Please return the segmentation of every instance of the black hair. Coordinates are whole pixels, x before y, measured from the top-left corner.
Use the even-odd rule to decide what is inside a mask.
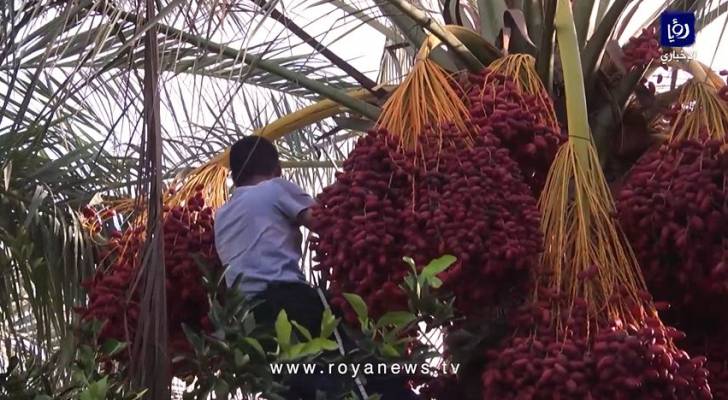
[[[232,145],[230,152],[230,164],[233,180],[236,186],[246,185],[254,176],[265,176],[275,174],[277,170],[280,166],[278,153],[276,147],[268,140],[262,137],[253,135],[244,137]]]

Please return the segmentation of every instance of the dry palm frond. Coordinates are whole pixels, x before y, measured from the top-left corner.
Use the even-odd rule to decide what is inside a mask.
[[[552,100],[548,94],[536,70],[534,57],[527,54],[518,53],[499,58],[489,65],[488,70],[492,73],[502,74],[511,77],[516,83],[521,92],[534,97],[547,111],[547,115],[536,115],[538,122],[542,123],[558,132],[559,127]]]
[[[173,190],[165,197],[164,204],[168,206],[182,205],[185,201],[195,195],[195,193],[201,191],[205,199],[205,203],[212,208],[216,209],[223,205],[228,197],[227,177],[229,172],[229,148],[227,150],[170,185]]]
[[[181,177],[175,179],[168,185],[168,189],[163,194],[163,204],[165,208],[185,205],[186,201],[196,195],[197,192],[202,192],[206,205],[215,210],[224,204],[228,197],[228,186],[226,181],[229,173],[229,149],[211,160]],[[147,214],[145,210],[146,202],[133,198],[121,198],[110,200],[104,200],[100,202],[101,207],[93,216],[87,215],[83,220],[83,226],[88,232],[95,233],[100,232],[102,223],[118,215],[123,215],[131,219],[132,226],[146,223]]]
[[[677,101],[678,107],[672,123],[669,132],[670,141],[693,139],[715,139],[724,140],[728,131],[728,104],[720,98],[716,89],[713,85],[694,78],[684,86]]]
[[[639,326],[644,317],[656,315],[653,306],[644,300],[642,295],[647,289],[637,262],[624,234],[614,219],[615,207],[594,147],[590,142],[572,139],[561,147],[549,173],[545,189],[539,201],[539,207],[542,213],[542,228],[546,247],[541,260],[545,274],[538,275],[539,287],[546,288],[567,298],[572,307],[576,298],[584,299],[589,305],[588,311],[589,321],[605,317],[610,320]],[[571,316],[572,309],[558,310],[553,317],[558,329],[564,312]],[[629,305],[643,305],[637,308]]]
[[[304,127],[331,117],[343,112],[346,109],[341,104],[329,99],[325,99],[283,116],[263,127],[254,131],[254,134],[259,135],[273,141],[277,140],[288,134]],[[369,102],[376,100],[376,98],[368,89],[353,89],[345,93],[352,98]],[[378,87],[388,92],[396,88],[394,85],[383,85]]]
[[[377,125],[387,130],[391,135],[399,140],[403,148],[410,150],[415,150],[418,136],[430,128],[438,130],[441,125],[448,123],[453,125],[463,132],[467,132],[468,110],[462,99],[463,95],[462,91],[457,89],[457,84],[449,74],[433,61],[428,58],[429,53],[438,43],[437,39],[430,35],[423,45],[416,58],[416,63],[409,75],[392,94],[384,105]]]

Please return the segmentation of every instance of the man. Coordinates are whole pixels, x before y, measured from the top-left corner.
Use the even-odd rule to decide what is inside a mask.
[[[230,150],[230,165],[235,188],[230,200],[217,211],[215,219],[215,242],[220,259],[227,268],[224,276],[229,285],[241,274],[240,289],[245,295],[263,302],[253,310],[257,323],[272,326],[281,309],[286,310],[289,320],[295,321],[305,327],[315,336],[320,335],[320,323],[324,308],[317,291],[308,285],[299,267],[299,261],[302,255],[302,237],[300,226],[311,227],[311,208],[316,202],[299,187],[281,177],[281,168],[276,148],[270,141],[257,136],[248,136],[235,143]],[[292,376],[290,381],[291,393],[285,394],[288,399],[316,400],[316,389],[325,392],[328,399],[338,398],[339,388],[347,386],[343,378],[337,379],[326,376]],[[403,400],[413,397],[413,393],[406,388],[403,380],[396,377],[370,377],[371,392],[382,394],[382,400]]]
[[[320,335],[320,321],[324,309],[317,292],[307,284],[299,265],[302,254],[302,236],[299,226],[310,226],[310,207],[316,203],[311,197],[294,184],[282,178],[277,150],[271,142],[258,136],[248,136],[235,143],[230,150],[230,165],[235,188],[230,200],[217,211],[215,221],[215,242],[220,259],[227,268],[224,276],[229,285],[241,274],[239,288],[246,296],[264,301],[253,310],[257,323],[272,326],[281,309],[286,311],[289,319],[298,322],[316,336]],[[315,388],[311,387],[312,377],[292,377],[290,384],[292,392],[285,395],[291,399],[315,399]],[[329,379],[315,384],[319,390],[329,393],[334,390]]]

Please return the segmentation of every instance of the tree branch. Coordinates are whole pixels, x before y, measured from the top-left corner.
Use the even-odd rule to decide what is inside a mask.
[[[332,100],[372,120],[377,120],[380,112],[379,107],[351,97],[342,91],[309,78],[302,74],[284,68],[276,63],[264,60],[262,57],[248,53],[246,49],[240,50],[188,33],[165,24],[157,22],[155,24],[160,32],[213,53],[219,54],[233,60],[241,60],[249,66],[260,69],[295,83],[303,87]],[[117,8],[106,3],[104,7],[98,8],[104,13],[111,16],[116,15],[128,22],[137,24],[139,20],[137,15]]]
[[[423,27],[431,32],[450,48],[465,64],[472,72],[480,72],[485,66],[469,50],[457,37],[445,29],[445,27],[436,22],[425,13],[404,0],[386,0],[391,4],[395,6],[410,18]]]
[[[290,31],[301,39],[338,67],[345,72],[365,88],[377,96],[377,98],[383,98],[388,94],[381,88],[377,88],[377,83],[370,79],[346,61],[341,58],[326,46],[310,35],[293,21],[282,13],[273,7],[265,0],[252,0],[259,6],[270,13],[270,17],[282,24]]]

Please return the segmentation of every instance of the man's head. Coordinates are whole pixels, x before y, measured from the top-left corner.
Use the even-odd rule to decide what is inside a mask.
[[[237,141],[232,147],[230,153],[230,165],[233,179],[235,186],[240,186],[254,184],[262,180],[269,179],[280,176],[281,172],[280,164],[277,151],[274,145],[266,139],[259,136],[248,136]]]

